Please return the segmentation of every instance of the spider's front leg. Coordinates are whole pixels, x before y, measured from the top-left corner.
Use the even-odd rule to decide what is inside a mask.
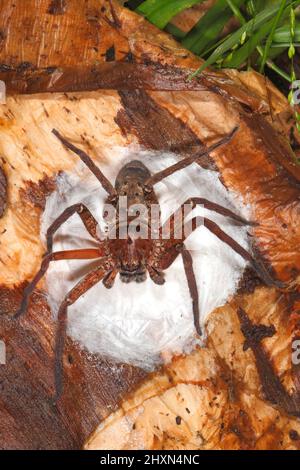
[[[180,228],[180,235],[182,243],[194,230],[203,225],[213,234],[250,264],[260,278],[266,285],[275,287],[279,289],[286,289],[288,286],[284,283],[275,279],[271,276],[262,260],[255,258],[246,250],[220,228],[216,223],[205,217],[196,216],[185,224],[184,217],[179,218]],[[166,227],[170,229],[170,239],[164,245],[164,250],[168,255],[165,254],[166,261],[169,257],[171,262],[167,262],[167,268],[173,262],[176,256],[176,245],[181,240],[175,239],[177,227],[175,225],[177,221],[176,216],[179,211],[183,212],[184,204],[168,219],[160,230],[161,238]],[[190,198],[186,203],[192,203],[192,208],[197,204],[201,204],[208,209],[230,218],[240,223],[250,225],[258,225],[254,222],[249,222],[234,213],[226,208],[217,204],[202,198]]]
[[[187,250],[184,244],[181,240],[175,240],[174,237],[169,240],[162,240],[155,241],[155,246],[154,253],[148,261],[147,268],[150,276],[154,283],[161,285],[165,282],[163,273],[162,271],[168,268],[175,260],[179,254],[181,254],[183,262],[186,277],[190,294],[192,300],[193,308],[194,326],[200,337],[202,334],[200,324],[199,297],[195,274],[193,267],[193,262],[191,254],[189,250]]]
[[[214,151],[220,147],[230,142],[233,138],[238,130],[238,127],[235,127],[229,134],[225,136],[219,141],[202,151],[198,154],[185,158],[181,160],[175,164],[153,175],[147,180],[146,184],[149,188],[162,181],[162,180],[178,171],[179,171],[195,162],[201,165],[201,160],[203,157],[207,157],[210,153]]]
[[[41,267],[36,275],[29,285],[25,288],[21,305],[18,311],[15,315],[15,318],[18,318],[26,312],[28,305],[29,300],[32,293],[38,283],[42,278],[45,274],[50,264],[50,262],[55,261],[63,260],[80,259],[82,260],[95,259],[99,258],[103,256],[104,252],[100,249],[90,249],[78,250],[62,251],[54,253],[46,254],[42,261]]]
[[[102,172],[95,164],[88,154],[83,151],[70,142],[64,137],[55,129],[53,129],[52,132],[65,147],[73,152],[78,155],[81,160],[89,169],[95,176],[101,184],[103,188],[110,196],[112,198],[116,197],[116,191],[110,182]]]
[[[199,297],[198,289],[195,275],[193,267],[193,261],[192,256],[189,250],[183,245],[181,249],[181,253],[186,277],[187,280],[193,307],[194,326],[199,336],[203,335],[202,334],[200,323]]]
[[[222,230],[216,223],[205,217],[200,217],[196,216],[186,223],[182,222],[181,233],[181,239],[175,238],[175,225],[174,216],[171,216],[170,220],[171,224],[171,234],[169,240],[162,240],[162,247],[159,253],[159,258],[157,254],[154,260],[154,268],[157,264],[161,269],[166,269],[171,265],[178,255],[186,238],[195,230],[203,225],[220,240],[227,245],[246,261],[250,264],[259,277],[267,286],[274,287],[278,289],[287,289],[289,286],[283,282],[273,278],[267,269],[263,261],[254,257],[245,249],[231,237]]]
[[[254,258],[251,254],[240,245],[231,237],[227,234],[214,222],[204,217],[203,221],[206,228],[224,243],[228,245],[231,249],[241,256],[244,260],[248,262],[260,278],[267,286],[274,287],[278,289],[287,289],[289,286],[283,282],[273,278],[267,269],[264,263],[261,259]],[[193,230],[199,226],[199,219],[200,218],[196,217],[192,220]]]
[[[200,317],[198,292],[191,254],[184,246],[184,242],[188,236],[204,222],[204,226],[223,242],[250,264],[260,278],[266,285],[275,287],[279,289],[286,289],[288,286],[284,283],[273,278],[270,274],[262,261],[255,258],[232,238],[227,234],[214,222],[206,218],[195,217],[186,224],[181,218],[180,238],[176,238],[176,232],[177,228],[175,225],[176,220],[175,213],[171,216],[160,230],[160,239],[154,242],[154,250],[152,255],[148,261],[148,269],[150,276],[155,283],[162,284],[164,280],[162,271],[171,266],[179,254],[182,255],[186,277],[188,282],[189,289],[193,304],[194,323],[197,333],[201,335],[199,319]],[[194,201],[188,200],[187,202],[201,202],[205,207],[221,214],[232,218],[240,223],[253,225],[225,208],[202,198],[194,198]],[[167,225],[170,229],[168,240],[161,238]],[[181,207],[178,211],[183,211]]]
[[[111,260],[105,259],[98,267],[86,275],[67,295],[60,306],[58,313],[58,324],[55,343],[55,385],[56,395],[55,400],[57,401],[61,396],[63,388],[63,355],[67,325],[67,313],[68,307],[75,303],[81,296],[111,273],[114,271],[114,266]]]
[[[165,223],[161,230],[162,231],[165,229],[163,228],[175,223],[178,217],[181,222],[185,216],[184,210],[189,206],[193,210],[197,205],[202,206],[206,209],[212,211],[229,218],[241,225],[255,226],[259,224],[255,222],[247,220],[227,208],[202,197],[191,197],[181,205],[181,207],[173,214],[170,217]]]
[[[99,224],[90,211],[84,204],[80,203],[71,206],[64,210],[60,215],[51,225],[48,229],[46,234],[47,244],[47,252],[51,254],[53,247],[53,239],[54,235],[59,228],[72,216],[76,213],[79,215],[85,227],[88,232],[95,240],[100,241],[104,239],[104,234],[100,231]]]

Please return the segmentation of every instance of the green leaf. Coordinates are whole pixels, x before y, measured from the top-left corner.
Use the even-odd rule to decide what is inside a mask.
[[[284,26],[277,28],[274,34],[273,41],[273,45],[274,47],[274,43],[286,43],[290,45],[292,39],[290,31],[290,26],[288,25],[284,25]],[[295,28],[295,32],[294,41],[296,42],[300,42],[300,24],[299,22],[297,23],[296,21]]]
[[[192,78],[203,71],[206,67],[213,64],[232,48],[235,44],[239,42],[244,32],[251,34],[256,31],[263,27],[263,25],[275,16],[281,4],[281,1],[276,1],[270,6],[266,8],[252,19],[245,24],[236,31],[227,36],[220,46],[216,48],[210,56],[201,67],[191,74],[189,78]],[[295,6],[300,4],[300,0],[292,2],[288,0],[288,5],[292,5]],[[287,6],[286,10],[289,8]]]
[[[182,11],[195,5],[203,2],[205,0],[146,0],[143,4],[138,7],[137,11],[144,14],[149,21],[156,25],[159,29],[164,29],[165,27],[173,17]]]
[[[206,13],[198,22],[186,36],[182,42],[183,46],[200,56],[207,48],[219,35],[222,31],[229,20],[233,15],[228,5],[226,0],[218,0]],[[235,4],[239,6],[243,4],[245,0],[235,0]]]
[[[137,11],[147,16],[149,15],[160,8],[169,3],[169,0],[145,0],[139,7],[138,5]]]
[[[242,26],[245,22],[245,20],[239,9],[236,5],[233,0],[226,0],[226,1],[228,5],[232,11],[234,15],[239,21]]]
[[[272,27],[269,35],[264,49],[263,56],[260,68],[260,72],[262,73],[264,69],[266,61],[267,61],[269,51],[273,41],[273,37],[278,24],[284,12],[286,6],[287,0],[282,0],[281,3],[280,7],[273,21]]]
[[[164,30],[171,34],[176,38],[180,40],[181,39],[185,38],[185,37],[187,33],[183,31],[173,24],[172,23],[168,23]]]
[[[230,68],[237,68],[241,66],[254,51],[261,42],[263,38],[267,36],[270,31],[272,27],[273,21],[269,21],[262,26],[257,32],[252,35],[246,43],[235,52],[233,54],[230,60],[226,59],[223,63],[223,67]]]
[[[255,16],[258,12],[262,10],[266,7],[268,2],[265,0],[248,0],[248,1],[246,5],[246,9],[250,17],[251,16]]]

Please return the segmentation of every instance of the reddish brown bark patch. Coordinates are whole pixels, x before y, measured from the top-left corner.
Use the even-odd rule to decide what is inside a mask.
[[[297,391],[290,395],[286,390],[280,379],[277,375],[270,359],[261,342],[267,337],[271,337],[275,334],[275,330],[273,326],[257,325],[252,322],[247,314],[243,309],[239,308],[238,313],[241,326],[241,330],[245,338],[244,350],[251,348],[255,358],[257,370],[261,381],[262,387],[266,400],[275,405],[276,405],[287,414],[298,417],[300,416],[300,399],[298,391]]]
[[[22,298],[24,289],[27,283],[25,282],[17,286],[12,287],[8,287],[0,284],[0,315],[8,315],[12,316],[16,313],[20,305]]]
[[[200,140],[189,127],[180,120],[174,116],[167,110],[157,105],[145,91],[141,90],[135,90],[133,91],[119,91],[123,109],[119,111],[115,120],[124,135],[132,134],[136,135],[142,145],[153,150],[169,151],[185,155],[192,155],[201,151],[204,147]],[[200,164],[205,168],[215,170],[217,169],[211,157],[207,156]]]
[[[299,190],[300,174],[300,167],[296,164],[292,150],[288,141],[278,134],[278,133],[270,123],[261,115],[254,113],[250,115],[245,114],[244,117],[245,121],[254,134],[258,139],[258,143],[265,147],[267,153],[271,161],[276,164],[278,175],[282,175],[282,177],[288,177],[291,185],[296,185]]]
[[[209,90],[214,93],[223,95],[222,90],[205,78],[201,77],[193,81],[187,81],[189,72],[178,68],[159,64],[148,64],[134,63],[133,55],[129,52],[123,52],[122,62],[116,60],[116,56],[120,54],[116,45],[111,45],[100,55],[106,62],[89,66],[83,66],[79,69],[75,67],[65,66],[57,66],[43,68],[29,67],[20,66],[14,67],[4,63],[0,64],[0,78],[7,83],[7,94],[22,93],[29,94],[43,92],[60,92],[93,91],[101,89],[133,90],[138,89],[168,91]]]
[[[238,294],[250,294],[254,292],[256,288],[257,287],[263,285],[263,283],[261,280],[255,272],[251,267],[247,266],[244,272],[242,277],[239,282],[238,289]]]
[[[56,186],[56,178],[46,176],[37,183],[31,182],[33,181],[28,181],[25,183],[25,187],[20,189],[20,195],[21,199],[24,199],[32,204],[37,208],[44,209],[46,202],[46,198],[55,190]]]

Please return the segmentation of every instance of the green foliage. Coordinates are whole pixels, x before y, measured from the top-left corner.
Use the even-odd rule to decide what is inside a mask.
[[[174,16],[182,11],[195,5],[202,2],[204,0],[145,0],[137,9],[138,12],[142,14],[151,22],[161,29],[164,29],[169,22]]]
[[[208,66],[234,68],[241,70],[245,67],[256,69],[263,73],[266,66],[292,84],[296,79],[294,61],[297,47],[300,47],[300,0],[217,0],[214,4],[200,19],[190,31],[186,32],[182,31],[170,22],[174,16],[184,10],[202,2],[204,0],[129,0],[128,6],[140,13],[159,28],[165,30],[174,36],[186,48],[204,59],[204,64],[189,77],[191,79],[200,73]],[[289,73],[279,68],[274,61],[279,54],[287,53],[291,65]],[[233,17],[239,25],[229,34],[224,36],[224,28]],[[300,132],[300,113],[295,110],[298,131]],[[290,104],[294,107],[293,98],[293,89],[289,95]]]
[[[272,4],[256,14],[254,17],[245,22],[241,27],[224,38],[221,43],[213,51],[202,66],[192,75],[194,76],[204,70],[207,66],[215,64],[218,62],[221,66],[234,67],[238,68],[245,63],[247,59],[251,59],[252,54],[256,47],[261,45],[263,40],[267,35],[272,33],[272,29],[274,24],[274,18],[277,15],[282,3],[282,0],[272,2]],[[287,4],[279,16],[283,22],[288,16],[290,5],[300,5],[300,0],[295,1],[287,0],[285,3]],[[231,65],[227,59],[227,64],[222,62],[226,59],[226,54],[233,49]],[[241,40],[245,35],[249,39],[241,45]],[[266,55],[265,59],[264,59],[267,64],[268,56]],[[269,52],[270,46],[266,51]],[[240,52],[240,48],[244,49]]]
[[[213,6],[204,14],[193,28],[186,33],[170,23],[173,17],[180,12],[202,2],[204,0],[146,0],[142,2],[138,1],[136,11],[143,15],[151,22],[161,29],[165,29],[181,42],[183,46],[205,59],[204,63],[190,78],[200,73],[208,66],[238,68],[253,66],[262,72],[266,65],[290,82],[293,77],[277,67],[273,60],[278,55],[288,49],[290,58],[294,56],[293,48],[300,47],[300,21],[297,15],[297,8],[300,4],[300,0],[217,0]],[[240,25],[235,30],[226,36],[223,35],[225,24],[234,16]],[[291,9],[294,13],[294,22],[292,26],[289,18]]]
[[[199,21],[184,38],[182,42],[183,46],[190,50],[196,54],[201,55],[204,53],[208,46],[214,43],[232,16],[232,12],[226,0],[219,0],[213,7],[209,9]],[[245,0],[236,0],[236,5],[242,5]]]

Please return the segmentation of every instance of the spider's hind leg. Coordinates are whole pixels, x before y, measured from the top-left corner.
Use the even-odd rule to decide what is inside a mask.
[[[53,239],[54,235],[61,226],[72,216],[76,213],[79,215],[86,229],[91,236],[97,241],[101,241],[104,237],[100,230],[98,223],[88,208],[82,203],[78,203],[71,206],[64,210],[58,217],[51,225],[48,229],[46,234],[47,244],[47,252],[51,254],[53,247]]]
[[[202,334],[200,323],[199,297],[198,289],[195,275],[193,267],[193,260],[190,251],[186,249],[184,245],[181,253],[182,257],[186,276],[191,297],[193,306],[193,311],[195,329],[200,337]]]
[[[61,305],[58,312],[58,325],[56,334],[55,347],[55,402],[59,399],[62,393],[63,387],[63,355],[67,325],[67,315],[68,307],[75,303],[77,300],[91,288],[102,280],[108,272],[105,268],[105,263],[102,263],[99,267],[87,274],[67,295]]]
[[[40,269],[34,278],[31,282],[25,289],[23,294],[23,298],[19,309],[15,315],[15,318],[18,318],[26,312],[28,306],[29,300],[31,295],[38,283],[43,277],[45,275],[50,264],[50,262],[54,261],[76,259],[95,259],[100,257],[103,255],[99,249],[86,249],[84,250],[78,250],[62,251],[54,253],[48,254],[43,258],[42,263]]]

